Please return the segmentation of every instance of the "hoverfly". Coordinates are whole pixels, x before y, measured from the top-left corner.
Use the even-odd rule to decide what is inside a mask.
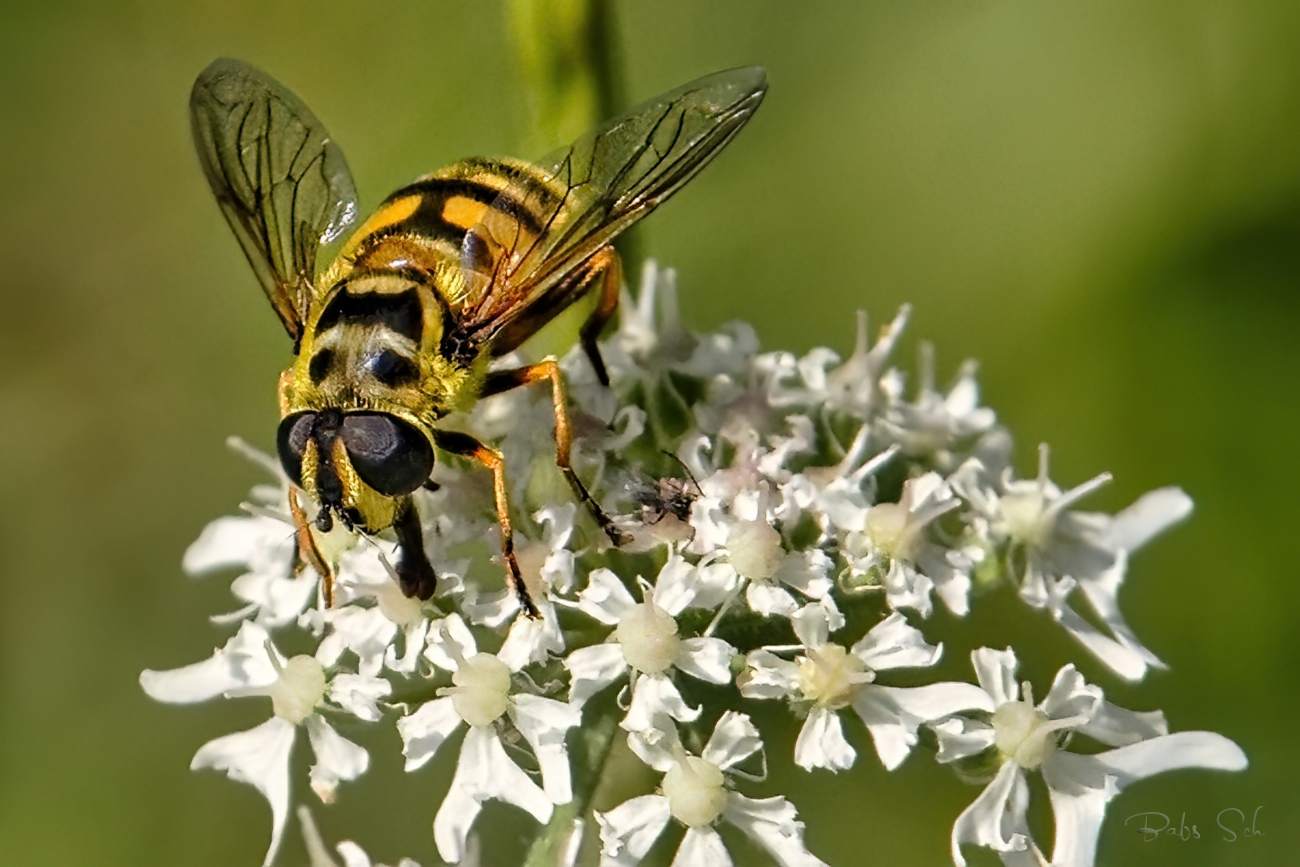
[[[340,239],[357,217],[356,189],[342,153],[312,112],[289,90],[254,66],[221,58],[198,75],[190,99],[192,129],[202,168],[229,224],[293,343],[294,361],[280,377],[277,452],[292,486],[289,499],[300,557],[321,575],[324,604],[332,605],[332,571],[313,539],[311,527],[327,533],[336,520],[355,533],[374,534],[392,528],[400,545],[396,573],[405,595],[428,600],[437,584],[411,494],[428,482],[438,451],[468,458],[491,470],[509,582],[528,616],[538,617],[514,556],[502,453],[466,433],[438,429],[438,421],[451,412],[468,410],[480,399],[528,384],[550,382],[556,418],[557,465],[602,530],[617,544],[623,536],[590,496],[570,465],[571,437],[560,370],[553,358],[509,370],[491,366],[584,295],[597,293],[595,308],[580,330],[580,342],[603,385],[609,380],[595,341],[617,308],[621,265],[611,241],[690,181],[750,119],[766,92],[765,72],[757,66],[710,75],[651,100],[539,162],[478,158],[463,159],[396,191],[344,242],[335,259],[318,273],[320,248]],[[317,507],[310,521],[299,491]]]

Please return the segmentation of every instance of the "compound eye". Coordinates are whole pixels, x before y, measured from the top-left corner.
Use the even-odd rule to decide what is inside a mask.
[[[397,496],[413,492],[428,479],[434,464],[434,454],[428,439],[413,425],[388,413],[354,412],[344,416],[339,435],[347,450],[350,461],[362,481],[384,496]]]
[[[291,482],[297,486],[302,487],[302,462],[303,454],[315,423],[316,413],[312,411],[302,411],[285,417],[279,427],[277,437],[277,451],[283,467]]]

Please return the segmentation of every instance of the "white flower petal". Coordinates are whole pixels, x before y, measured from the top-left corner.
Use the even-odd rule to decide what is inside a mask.
[[[703,828],[689,827],[672,862],[671,867],[732,867],[733,862],[717,832],[711,828]]]
[[[511,671],[518,671],[532,662],[544,662],[552,655],[561,655],[565,649],[565,643],[553,605],[544,600],[538,600],[543,612],[542,618],[516,617],[512,623],[504,643],[496,655]]]
[[[681,744],[674,721],[665,715],[653,719],[654,727],[650,730],[638,732],[634,731],[629,733],[627,742],[630,749],[647,765],[664,774],[677,765],[677,758],[674,754],[675,748]]]
[[[781,658],[766,650],[750,651],[746,658],[746,669],[737,679],[742,695],[749,698],[776,699],[800,693],[800,673],[798,664]]]
[[[816,603],[823,611],[828,621],[830,631],[834,632],[844,627],[846,620],[844,616],[840,611],[832,595],[828,595],[820,599]]]
[[[772,580],[789,586],[810,598],[819,599],[825,597],[831,590],[833,582],[827,575],[831,565],[830,557],[820,549],[792,552],[783,559]]]
[[[960,844],[964,843],[989,848],[997,852],[1024,850],[1028,844],[1029,832],[1025,816],[1028,805],[1028,787],[1022,772],[1014,762],[1005,762],[994,779],[960,815],[954,824],[951,839],[952,856],[957,867],[964,867],[965,861],[960,852]]]
[[[587,586],[578,597],[579,609],[600,622],[609,625],[615,625],[624,612],[637,604],[627,589],[613,572],[605,568],[598,568],[590,573]]]
[[[1067,606],[1053,611],[1054,619],[1095,657],[1119,676],[1130,682],[1136,682],[1144,678],[1151,659],[1156,659],[1139,646],[1133,647],[1113,639],[1097,630],[1094,626]]]
[[[1179,488],[1171,486],[1148,492],[1114,517],[1104,537],[1105,544],[1113,549],[1133,551],[1145,545],[1150,539],[1189,516],[1193,508],[1192,500]]]
[[[1122,746],[1168,734],[1168,725],[1161,711],[1139,712],[1126,709],[1101,700],[1095,705],[1087,722],[1077,727],[1076,730],[1110,746]]]
[[[570,701],[581,706],[592,696],[627,672],[628,666],[618,643],[604,643],[574,650],[565,658],[565,665],[571,673],[570,692]]]
[[[1148,665],[1162,669],[1169,667],[1140,642],[1123,617],[1118,604],[1119,591],[1126,572],[1128,555],[1122,550],[1116,554],[1114,565],[1097,576],[1079,579],[1079,589],[1105,626],[1119,644],[1129,651],[1136,654]],[[1060,615],[1054,610],[1054,617]]]
[[[710,638],[694,638],[684,640],[681,645],[681,651],[675,664],[678,669],[699,679],[713,684],[725,684],[731,681],[730,663],[736,652],[735,648],[722,639]]]
[[[1068,794],[1076,794],[1088,789],[1102,789],[1107,778],[1112,780],[1119,791],[1138,780],[1171,770],[1190,768],[1229,771],[1241,771],[1247,766],[1246,756],[1236,744],[1229,739],[1212,732],[1192,731],[1160,736],[1093,755],[1085,755],[1056,751],[1043,766],[1044,777],[1052,789]]]
[[[1040,704],[1040,709],[1051,719],[1061,719],[1071,717],[1090,717],[1099,707],[1103,700],[1103,694],[1101,688],[1088,683],[1072,664],[1067,664],[1059,670],[1048,693]]]
[[[574,523],[578,505],[574,501],[561,504],[545,506],[533,513],[533,518],[542,528],[542,541],[555,553],[564,552],[574,530]]]
[[[279,626],[293,622],[308,604],[315,593],[318,585],[318,577],[312,569],[305,569],[295,577],[290,563],[277,563],[272,568],[253,570],[238,577],[231,583],[231,591],[236,598],[251,603],[256,613],[256,620],[270,626]]]
[[[372,867],[372,862],[370,858],[360,846],[351,841],[342,841],[335,847],[344,861],[344,867]],[[337,867],[332,860],[324,861],[313,860],[310,867]],[[404,858],[398,863],[398,867],[421,867],[418,863],[408,858]],[[374,864],[373,867],[383,867],[383,865]]]
[[[264,686],[274,683],[278,676],[266,651],[267,631],[256,623],[244,622],[236,634],[229,639],[224,647],[216,650],[211,658],[188,666],[164,671],[144,670],[140,676],[140,683],[146,694],[158,701],[173,703],[189,703],[207,700],[235,689]]]
[[[1154,738],[1094,755],[1081,755],[1057,751],[1043,764],[1043,773],[1049,789],[1056,821],[1056,840],[1052,862],[1063,864],[1092,864],[1106,804],[1132,782],[1169,770],[1195,768],[1229,771],[1243,770],[1248,763],[1244,753],[1229,739],[1211,732],[1183,732]]]
[[[324,611],[325,620],[332,628],[319,645],[315,657],[326,667],[334,667],[345,650],[351,650],[358,658],[357,672],[374,678],[383,669],[385,654],[398,632],[398,627],[377,608],[364,608],[355,604]]]
[[[607,812],[595,814],[599,824],[602,846],[600,867],[637,867],[667,824],[670,817],[668,798],[658,795],[647,795],[632,799]]]
[[[273,717],[254,729],[221,737],[207,743],[198,750],[190,764],[192,770],[208,767],[223,771],[234,780],[252,785],[268,800],[272,811],[272,826],[271,839],[264,865],[268,865],[273,861],[281,841],[289,806],[289,761],[297,727],[280,717]]]
[[[544,790],[554,804],[564,804],[572,799],[569,762],[565,741],[567,731],[581,723],[581,712],[578,707],[555,700],[533,695],[518,695],[513,698],[514,712],[512,718],[519,731],[532,747],[539,764]]]
[[[701,587],[696,567],[674,552],[668,559],[656,579],[652,598],[655,605],[675,617],[696,602]]]
[[[805,647],[814,648],[820,648],[829,642],[830,623],[828,614],[824,608],[817,604],[810,604],[802,607],[791,616],[791,624],[796,636]]]
[[[237,625],[244,621],[254,617],[258,612],[260,607],[256,604],[251,603],[236,610],[211,616],[207,619],[215,626],[222,627]]]
[[[657,718],[663,715],[682,722],[691,722],[698,718],[701,711],[686,704],[671,679],[662,673],[652,675],[642,674],[637,676],[633,682],[631,703],[624,719],[619,725],[630,732],[651,733],[658,727]]]
[[[971,556],[961,555],[967,564],[964,569],[950,568],[951,559],[957,556],[957,552],[948,552],[943,565],[925,565],[926,570],[934,579],[936,592],[950,612],[959,617],[965,617],[969,612],[969,602],[971,582],[968,572],[980,558],[972,551]]]
[[[993,746],[995,734],[994,728],[986,722],[974,720],[963,717],[952,717],[928,724],[934,732],[938,741],[937,762],[946,763],[976,755]]]
[[[433,824],[434,838],[439,854],[444,861],[454,864],[459,862],[466,854],[466,845],[470,829],[482,809],[482,799],[478,798],[473,791],[461,783],[461,774],[471,772],[463,759],[457,766],[457,771],[451,787],[439,808]]]
[[[700,757],[724,770],[745,759],[762,748],[762,742],[757,729],[747,715],[728,710],[720,718]]]
[[[894,612],[874,627],[851,648],[851,652],[872,669],[878,671],[904,667],[927,667],[936,663],[941,654],[941,648],[928,645],[920,631],[908,624],[904,616],[898,612]]]
[[[270,551],[276,551],[288,566],[293,547],[293,526],[267,516],[229,516],[216,519],[205,526],[198,539],[187,548],[182,560],[182,568],[188,575],[197,576],[223,569],[250,565],[252,561]]]
[[[797,820],[795,807],[783,797],[752,799],[733,792],[729,796],[724,815],[726,819],[764,847],[782,867],[828,867],[825,863],[811,854],[803,843],[804,824]]]
[[[1050,862],[1043,854],[1033,839],[1025,839],[1026,845],[1024,849],[1000,852],[999,857],[1004,867],[1060,867],[1060,864],[1077,862]]]
[[[750,581],[745,588],[746,599],[752,611],[767,617],[790,617],[799,609],[798,603],[788,591],[778,586],[759,581]]]
[[[797,739],[794,755],[796,764],[808,771],[818,767],[838,770],[850,768],[856,759],[856,753],[844,737],[839,716],[836,712],[817,706],[810,711]]]
[[[342,841],[336,846],[336,850],[343,859],[344,867],[372,867],[372,863],[367,853],[358,845],[351,841]],[[311,867],[334,867],[333,861],[321,861],[319,865],[313,860]]]
[[[390,645],[385,652],[385,666],[395,672],[409,676],[414,674],[425,645],[430,621],[422,619],[407,626],[404,630],[404,653],[398,657],[395,645]]]
[[[933,580],[910,565],[896,559],[892,559],[883,580],[888,605],[893,609],[911,609],[924,619],[928,619],[934,610],[931,596],[934,586]]]
[[[540,822],[548,822],[553,808],[552,802],[528,775],[509,759],[495,731],[487,727],[470,727],[465,738],[451,787],[434,820],[434,839],[443,860],[454,863],[462,860],[469,831],[485,800],[498,799],[521,807]]]
[[[725,552],[725,546],[732,520],[723,507],[723,498],[731,493],[721,489],[725,486],[715,484],[719,478],[717,474],[703,477],[693,469],[697,479],[702,478],[701,487],[704,493],[693,504],[688,521],[694,533],[687,551],[707,557],[716,553]],[[702,447],[708,447],[708,437],[701,434]],[[716,580],[724,573],[718,573],[712,576]],[[702,578],[710,574],[702,572]],[[688,444],[683,444],[682,449],[686,448]],[[688,465],[692,462],[688,457]]]
[[[300,805],[295,811],[308,856],[309,867],[339,867],[332,858],[309,809]],[[349,859],[343,848],[339,848],[340,854],[344,854],[346,867],[370,867],[369,859],[362,854],[362,860]],[[347,843],[341,845],[362,852],[355,844]]]
[[[517,765],[510,760],[496,732],[488,727],[471,727],[466,736],[459,767],[469,766],[476,769],[471,779],[466,782],[481,795],[480,799],[493,798],[515,805],[529,813],[540,822],[548,822],[554,806],[542,789]]]
[[[273,567],[247,572],[230,582],[230,590],[234,597],[250,603],[258,621],[270,627],[280,627],[295,620],[315,595],[318,579],[312,569],[305,569],[297,576],[292,575],[291,564],[277,564]]]
[[[514,619],[520,610],[518,597],[511,589],[505,588],[495,592],[486,592],[480,588],[476,587],[466,593],[464,602],[457,606],[457,609],[469,623],[495,630]],[[443,576],[439,575],[440,588]]]
[[[995,707],[1019,699],[1020,686],[1016,678],[1018,662],[1014,653],[1010,648],[1001,651],[985,647],[972,651],[972,661],[979,686],[989,695]]]
[[[414,712],[397,720],[396,727],[404,742],[403,753],[406,757],[405,770],[409,772],[420,767],[428,761],[447,738],[463,721],[455,709],[450,696],[427,702]]]
[[[369,758],[365,749],[341,736],[316,713],[306,717],[304,722],[312,748],[317,760],[309,772],[312,788],[324,803],[332,803],[338,782],[356,779],[367,770]]]
[[[971,684],[948,682],[912,688],[883,687],[872,684],[864,686],[852,705],[872,735],[879,756],[886,769],[892,770],[904,760],[917,740],[917,730],[921,723],[948,716],[963,710],[976,709],[992,712],[994,707],[987,693]]]
[[[455,672],[459,666],[460,660],[469,659],[477,654],[477,648],[472,634],[463,620],[458,614],[452,614],[431,624],[428,636],[428,644],[424,652],[425,657],[436,666],[445,670]]]
[[[714,609],[726,602],[737,588],[741,580],[730,563],[723,561],[700,566],[695,572],[696,592],[692,607],[706,609]]]
[[[344,673],[334,675],[329,684],[328,694],[331,701],[344,710],[365,721],[376,722],[383,716],[377,703],[391,693],[391,683],[381,678]]]

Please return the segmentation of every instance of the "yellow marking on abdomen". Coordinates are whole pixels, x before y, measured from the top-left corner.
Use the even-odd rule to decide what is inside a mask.
[[[413,215],[421,203],[423,197],[416,195],[400,198],[382,207],[369,217],[351,237],[344,251],[345,254],[353,252],[366,238],[382,229],[401,223]]]
[[[452,196],[444,202],[441,216],[443,220],[454,226],[467,231],[481,221],[489,206],[481,202],[465,196]]]

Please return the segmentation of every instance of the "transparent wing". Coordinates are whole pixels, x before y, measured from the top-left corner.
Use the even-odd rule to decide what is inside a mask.
[[[466,328],[490,333],[540,303],[561,308],[573,299],[558,296],[564,276],[679,190],[735,136],[757,109],[767,89],[765,69],[750,66],[709,75],[646,102],[538,163],[538,169],[505,188],[481,221],[465,235],[461,259],[471,292],[464,307]]]
[[[317,254],[321,245],[337,238],[357,216],[356,191],[343,154],[314,115],[293,93],[259,69],[237,60],[217,59],[195,80],[190,101],[192,131],[202,167],[220,206],[276,312],[295,341],[299,339],[311,304]]]

